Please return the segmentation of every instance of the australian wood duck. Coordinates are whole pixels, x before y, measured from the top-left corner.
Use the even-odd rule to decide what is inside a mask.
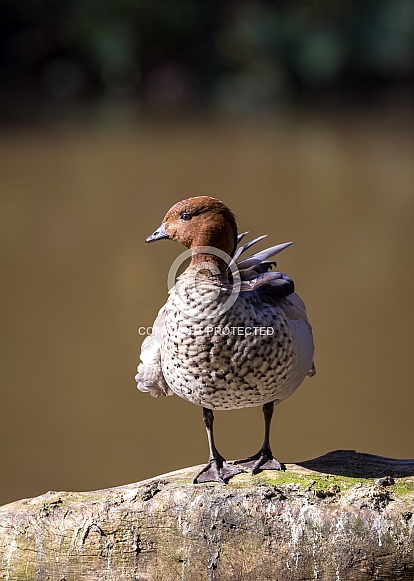
[[[168,299],[155,320],[152,332],[143,342],[136,380],[139,389],[154,396],[175,394],[202,407],[210,451],[209,463],[194,479],[195,483],[213,481],[226,482],[241,470],[237,465],[247,466],[254,473],[264,470],[285,468],[272,455],[269,438],[274,405],[289,397],[308,375],[314,375],[313,355],[314,351],[312,332],[303,302],[295,292],[293,280],[282,272],[268,272],[274,263],[268,260],[292,243],[287,243],[272,247],[245,258],[240,257],[251,245],[261,240],[264,235],[236,248],[245,234],[238,235],[235,217],[225,204],[213,197],[201,196],[187,199],[175,204],[167,213],[161,225],[145,242],[150,242],[166,238],[178,241],[189,249],[190,265],[177,280],[173,277]],[[213,432],[213,409],[226,410],[263,405],[265,433],[263,446],[258,453],[244,460],[228,464],[215,447]]]

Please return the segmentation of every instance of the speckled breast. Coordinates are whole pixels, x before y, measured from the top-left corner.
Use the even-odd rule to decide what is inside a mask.
[[[233,305],[232,287],[212,278],[197,284],[196,293],[191,285],[176,286],[171,292],[166,307],[165,325],[162,332],[161,354],[163,374],[172,391],[190,402],[212,409],[230,409],[256,406],[275,400],[281,401],[290,395],[303,380],[310,368],[312,360],[304,362],[301,349],[297,349],[295,329],[290,323],[281,306],[265,304],[258,291],[240,292]]]

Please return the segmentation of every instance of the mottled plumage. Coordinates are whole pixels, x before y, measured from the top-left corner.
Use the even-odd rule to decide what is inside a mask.
[[[193,250],[191,264],[170,290],[167,302],[161,309],[153,325],[153,333],[144,340],[136,379],[140,390],[149,392],[153,396],[176,394],[191,402],[203,407],[207,430],[212,439],[212,414],[209,410],[232,409],[262,405],[269,413],[267,432],[269,427],[273,402],[278,403],[291,395],[307,375],[314,375],[312,333],[303,302],[294,291],[293,281],[282,272],[268,272],[274,264],[268,260],[292,243],[278,245],[256,253],[246,258],[241,257],[251,246],[264,238],[264,235],[235,249],[245,234],[238,236],[234,216],[226,206],[213,198],[203,196],[178,202],[167,214],[160,229],[147,239],[174,238]],[[195,481],[218,480],[225,481],[240,470],[226,463],[216,450],[212,441],[209,465],[196,477]],[[271,455],[269,443],[265,438],[267,457],[257,455],[243,462],[255,471],[265,468],[281,468],[280,464]],[[234,257],[238,263],[226,264],[220,251]]]

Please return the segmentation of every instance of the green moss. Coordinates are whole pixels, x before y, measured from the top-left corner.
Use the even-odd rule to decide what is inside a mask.
[[[300,487],[303,490],[313,491],[317,497],[324,498],[328,496],[334,496],[340,492],[348,490],[355,486],[362,485],[374,485],[375,481],[373,478],[358,478],[343,476],[314,473],[307,473],[301,474],[296,472],[288,471],[281,472],[275,471],[266,471],[254,476],[247,474],[239,475],[228,483],[227,487],[238,487],[251,486],[252,484],[261,485],[266,485],[276,487],[282,487],[291,485]],[[383,489],[392,493],[399,497],[405,497],[414,493],[414,479],[410,478],[397,479],[395,485]]]
[[[410,494],[414,493],[414,482],[413,480],[405,479],[400,479],[389,489],[393,492],[399,497],[403,497],[409,494]]]
[[[311,473],[300,474],[295,472],[289,471],[280,472],[276,471],[266,471],[254,476],[247,474],[239,475],[231,480],[228,485],[230,487],[241,487],[252,484],[273,486],[277,487],[282,486],[295,485],[304,490],[322,491],[326,492],[325,496],[336,494],[340,491],[348,489],[360,483],[365,484],[369,484],[374,483],[372,479],[353,478],[349,477]]]

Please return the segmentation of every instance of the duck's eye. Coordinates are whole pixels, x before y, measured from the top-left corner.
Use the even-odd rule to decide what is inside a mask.
[[[191,220],[192,216],[190,213],[189,213],[184,212],[180,214],[180,218],[183,220]]]

